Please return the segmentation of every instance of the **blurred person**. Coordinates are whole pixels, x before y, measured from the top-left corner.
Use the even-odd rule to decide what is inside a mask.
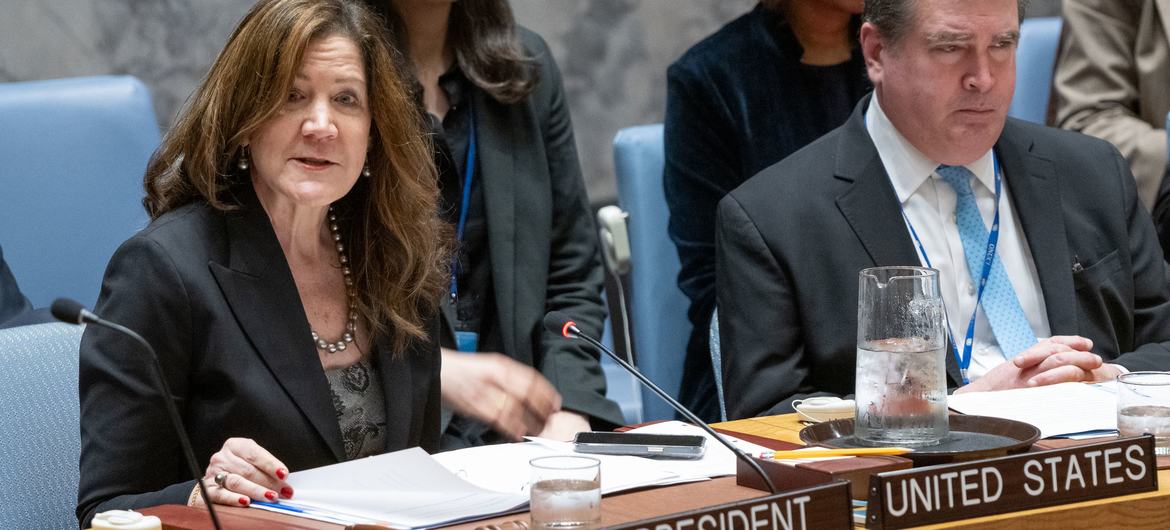
[[[1065,0],[1062,4],[1063,26],[1060,49],[1055,65],[1053,92],[1053,124],[1058,127],[1078,131],[1107,140],[1116,146],[1126,158],[1136,179],[1139,198],[1147,209],[1153,209],[1166,168],[1168,152],[1165,124],[1170,105],[1170,43],[1166,29],[1166,16],[1170,16],[1170,0],[1140,0],[1119,2],[1114,0]]]
[[[755,174],[844,123],[858,100],[871,90],[857,38],[863,0],[766,0],[691,48],[668,69],[664,188],[670,215],[669,234],[676,246],[682,266],[677,282],[691,302],[688,315],[693,326],[687,349],[679,399],[707,421],[719,420],[708,334],[715,303],[715,219],[718,200]]]
[[[600,337],[606,312],[600,298],[603,271],[559,70],[545,42],[536,34],[515,24],[507,0],[370,0],[382,12],[413,67],[416,94],[430,124],[435,145],[443,216],[456,228],[458,247],[452,270],[454,280],[444,298],[442,394],[445,407],[443,449],[449,449],[517,439],[527,434],[568,441],[578,431],[610,428],[624,422],[618,406],[604,397],[606,386],[597,351],[580,341],[569,341],[545,331],[541,323],[546,311],[559,310],[573,317],[584,332]]]
[[[144,176],[150,225],[118,248],[107,269],[96,313],[137,330],[156,348],[198,460],[206,465],[203,481],[213,502],[238,506],[290,497],[295,493],[285,480],[289,472],[415,446],[434,452],[438,448],[440,407],[437,301],[445,284],[448,229],[436,215],[438,190],[429,144],[394,51],[379,18],[358,2],[343,0],[261,0],[244,17],[154,155]],[[81,455],[78,515],[82,528],[99,511],[202,501],[155,386],[147,354],[125,336],[91,325],[84,333],[80,354]]]
[[[1170,0],[1147,0],[1120,2],[1104,0],[1067,0],[1062,4],[1063,20],[1062,38],[1054,75],[1052,121],[1056,126],[1089,134],[1112,142],[1126,158],[1136,179],[1139,197],[1144,206],[1152,211],[1165,257],[1170,260],[1170,183],[1166,179],[1168,152],[1165,124],[1170,105],[1170,42],[1168,38],[1166,16],[1170,15]]]
[[[861,101],[844,125],[747,181],[721,201],[718,214],[717,291],[729,416],[790,412],[792,400],[818,393],[847,394],[854,392],[859,270],[876,266],[924,265],[937,269],[951,331],[946,360],[950,385],[957,392],[994,390],[1077,381],[1106,381],[1127,370],[1170,369],[1170,266],[1161,258],[1152,222],[1140,204],[1129,167],[1116,148],[1102,140],[1006,118],[1015,83],[1015,56],[1024,5],[1016,0],[867,0],[859,38],[875,93]]]

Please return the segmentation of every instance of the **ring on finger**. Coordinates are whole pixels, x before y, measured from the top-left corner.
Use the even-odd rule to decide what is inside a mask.
[[[223,488],[226,480],[229,473],[225,471],[222,471],[215,474],[213,478],[214,483],[219,487]]]

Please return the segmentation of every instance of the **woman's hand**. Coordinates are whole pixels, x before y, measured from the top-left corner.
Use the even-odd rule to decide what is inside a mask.
[[[571,441],[577,433],[584,431],[591,431],[591,426],[587,416],[573,411],[565,410],[561,410],[551,415],[546,423],[544,428],[538,437],[561,441]]]
[[[561,397],[545,377],[531,367],[498,353],[465,353],[442,349],[441,392],[443,403],[460,414],[484,422],[512,441],[520,440],[525,435],[535,435],[543,430],[550,415],[560,409]]]
[[[287,467],[253,440],[244,438],[230,438],[224,444],[220,451],[212,455],[202,481],[207,489],[208,499],[217,504],[240,506],[249,506],[252,500],[275,502],[279,498],[290,498],[293,494],[293,490],[284,480],[289,474]],[[199,507],[203,504],[202,497],[196,494],[192,499],[192,504]]]

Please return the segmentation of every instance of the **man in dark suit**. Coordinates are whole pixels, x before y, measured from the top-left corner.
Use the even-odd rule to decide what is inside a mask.
[[[32,311],[29,301],[20,291],[14,277],[3,258],[2,250],[0,250],[0,328],[10,327],[24,320],[21,315],[26,315]]]
[[[1001,389],[1073,381],[1110,379],[1125,370],[1170,369],[1170,270],[1162,259],[1151,220],[1138,202],[1131,173],[1115,148],[1102,141],[1005,118],[1014,87],[1015,51],[1022,8],[1015,0],[868,0],[860,37],[874,94],[861,102],[845,125],[759,174],[727,196],[719,206],[717,290],[728,414],[733,417],[791,411],[791,400],[813,393],[851,394],[854,387],[858,271],[866,267],[929,264],[940,271],[940,285],[954,338],[973,334],[970,346],[948,347],[948,375],[956,391]],[[992,299],[976,288],[986,276]],[[994,256],[993,267],[981,267],[987,254]]]

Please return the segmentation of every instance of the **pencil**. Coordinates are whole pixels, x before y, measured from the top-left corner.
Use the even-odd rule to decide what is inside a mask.
[[[764,453],[760,456],[767,459],[794,459],[811,458],[857,456],[888,456],[901,455],[911,452],[912,449],[897,447],[877,447],[875,448],[852,448],[830,449],[815,449],[776,451],[768,453]]]

